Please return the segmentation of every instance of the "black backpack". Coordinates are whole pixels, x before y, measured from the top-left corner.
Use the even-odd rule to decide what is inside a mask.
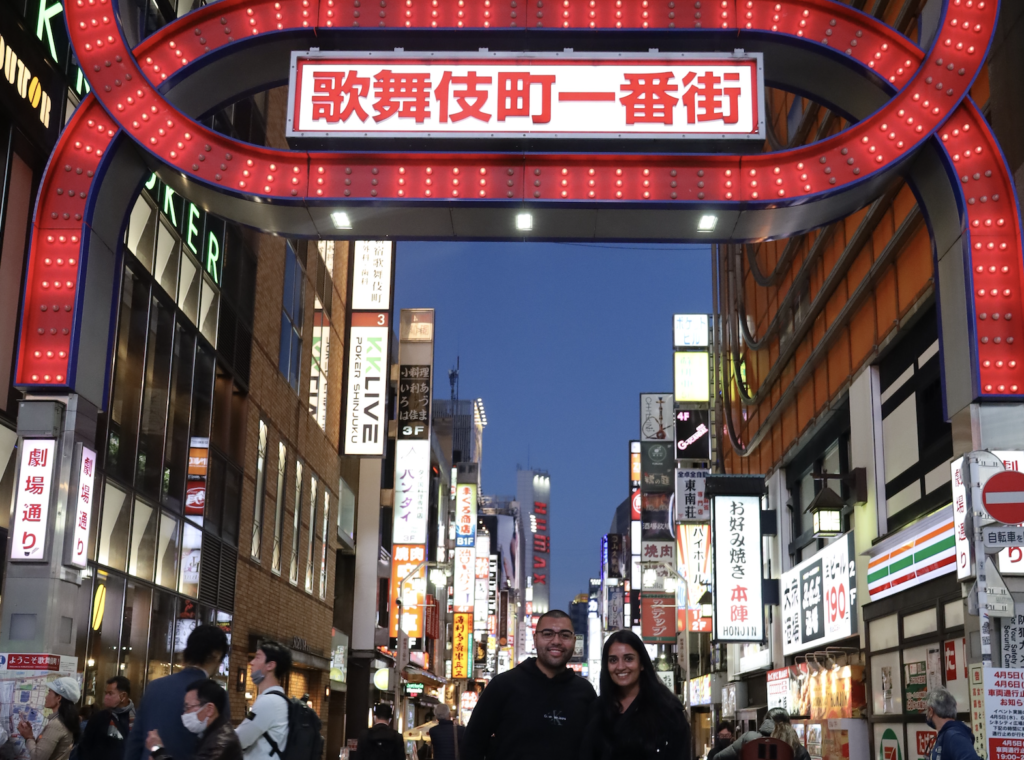
[[[282,760],[321,760],[324,749],[324,741],[321,732],[322,722],[316,713],[303,702],[295,698],[289,698],[284,694],[276,691],[267,693],[276,695],[286,700],[288,707],[288,730],[286,746],[283,753],[267,732],[262,735],[271,747],[272,753]]]
[[[367,732],[360,739],[356,755],[357,760],[394,760],[405,757],[404,743],[400,734],[389,727],[375,727]]]

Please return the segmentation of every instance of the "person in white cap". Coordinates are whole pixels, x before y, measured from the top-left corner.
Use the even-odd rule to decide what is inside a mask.
[[[38,737],[34,737],[31,724],[23,720],[18,723],[18,732],[23,737],[31,760],[67,760],[74,745],[78,742],[80,735],[80,722],[77,703],[82,693],[77,680],[71,677],[60,677],[48,684],[49,688],[43,706],[53,712]]]

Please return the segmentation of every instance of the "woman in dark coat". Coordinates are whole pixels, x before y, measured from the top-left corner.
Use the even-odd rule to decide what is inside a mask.
[[[691,760],[691,733],[681,702],[658,678],[646,649],[638,636],[629,630],[620,630],[610,636],[603,648],[600,697],[594,702],[590,722],[581,753],[581,760]]]

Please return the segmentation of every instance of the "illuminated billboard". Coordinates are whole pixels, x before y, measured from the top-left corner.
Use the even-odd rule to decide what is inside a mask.
[[[674,355],[674,399],[676,403],[707,403],[710,399],[709,366],[709,357],[706,351],[676,351]]]

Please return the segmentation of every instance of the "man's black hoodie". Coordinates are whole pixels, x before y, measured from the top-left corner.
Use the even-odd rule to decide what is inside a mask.
[[[590,683],[569,669],[550,679],[538,667],[535,658],[529,658],[515,668],[494,678],[482,693],[470,719],[462,745],[460,760],[564,760],[576,758],[587,723],[589,706],[597,695]]]

